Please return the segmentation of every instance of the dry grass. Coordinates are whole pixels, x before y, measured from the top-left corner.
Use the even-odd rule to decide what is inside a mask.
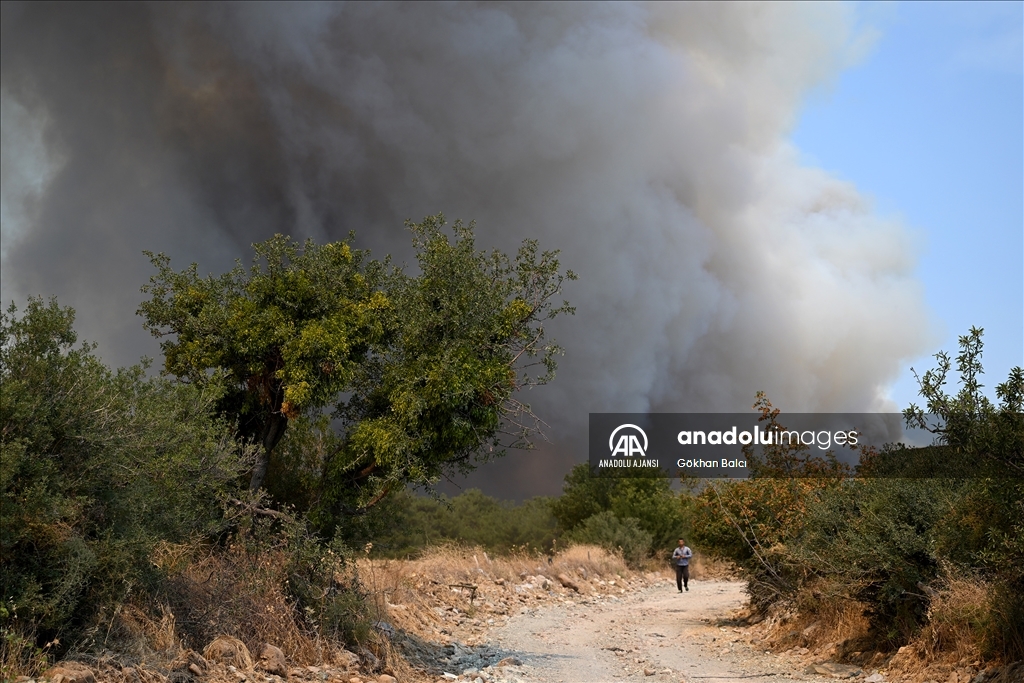
[[[183,647],[199,651],[219,635],[228,635],[239,639],[252,651],[258,651],[262,644],[268,642],[280,647],[290,660],[304,664],[329,660],[331,647],[312,630],[285,592],[288,579],[285,569],[288,563],[284,551],[272,551],[255,554],[237,546],[222,552],[212,552],[196,557],[181,569],[171,574],[166,593],[167,604],[162,609],[174,615],[177,634]]]
[[[928,621],[917,638],[900,649],[890,662],[888,669],[893,675],[909,681],[922,681],[941,678],[945,680],[954,673],[967,680],[967,668],[979,666],[983,660],[984,638],[992,607],[993,588],[980,577],[958,575],[951,567],[945,566],[942,572],[942,579],[929,608]]]
[[[922,632],[921,639],[932,653],[948,653],[957,659],[977,659],[981,654],[982,643],[981,639],[989,617],[991,594],[990,586],[984,581],[977,578],[952,578],[952,573],[947,571],[945,582],[931,602],[928,624]]]
[[[40,648],[35,645],[35,639],[31,636],[20,632],[14,628],[0,629],[0,680],[6,681],[13,680],[19,676],[36,677],[49,665],[47,653],[52,643]]]
[[[427,549],[418,560],[361,560],[358,564],[359,579],[369,593],[377,615],[404,632],[432,637],[443,623],[438,610],[444,611],[454,603],[460,605],[462,612],[472,615],[481,610],[507,614],[510,604],[538,599],[545,595],[561,595],[573,590],[560,585],[559,575],[569,578],[582,592],[606,592],[629,581],[634,574],[620,557],[596,546],[572,546],[550,557],[533,552],[522,551],[495,558],[481,549],[450,545]],[[537,586],[537,593],[522,594],[515,589],[524,585]]]
[[[846,592],[843,586],[822,580],[807,586],[794,601],[778,605],[758,628],[765,644],[778,651],[802,655],[813,661],[824,658],[855,663],[868,670],[881,669],[887,680],[914,683],[933,681],[969,683],[981,668],[998,664],[984,657],[984,637],[992,609],[993,591],[990,585],[978,577],[959,575],[947,566],[931,599],[928,621],[913,640],[893,654],[872,636],[864,605],[844,598]]]
[[[558,572],[571,572],[586,580],[592,577],[611,576],[625,577],[632,573],[620,556],[597,546],[579,545],[571,546],[552,556],[549,564],[548,556],[531,551],[520,551],[497,557],[493,557],[481,549],[447,545],[427,549],[419,559],[401,562],[406,571],[422,576],[429,576],[439,581],[455,582],[459,581],[470,582],[483,576],[491,580],[502,579],[508,582],[519,581],[530,575],[543,575],[552,580]]]
[[[320,633],[316,613],[326,607],[336,610],[351,606],[352,619],[364,621],[365,646],[388,662],[388,646],[372,632],[371,615],[364,605],[364,596],[355,582],[355,566],[325,555],[328,577],[334,569],[334,583],[319,593],[320,603],[300,605],[292,598],[289,549],[283,547],[255,549],[239,545],[223,548],[195,545],[160,545],[151,560],[167,573],[159,592],[119,606],[98,617],[89,637],[69,652],[67,657],[93,661],[92,651],[117,651],[117,662],[124,666],[150,666],[166,670],[190,650],[201,651],[218,636],[231,636],[243,642],[251,653],[258,653],[265,642],[281,648],[290,662],[297,665],[344,663],[344,644],[331,634]],[[23,665],[19,673],[28,672]]]
[[[877,646],[870,637],[870,624],[866,614],[866,605],[847,598],[844,586],[826,581],[819,581],[805,587],[794,600],[780,603],[773,607],[759,628],[764,642],[777,651],[812,652],[819,656],[866,664],[874,658]]]

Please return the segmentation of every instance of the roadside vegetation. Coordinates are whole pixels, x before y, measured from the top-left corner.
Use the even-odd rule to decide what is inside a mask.
[[[573,309],[556,298],[573,273],[561,270],[556,255],[527,240],[514,257],[476,249],[472,226],[434,216],[408,225],[417,255],[417,276],[351,247],[350,242],[297,244],[282,235],[255,246],[253,263],[218,276],[200,277],[196,264],[177,272],[164,255],[150,254],[155,269],[139,311],[146,328],[161,340],[163,373],[151,378],[146,364],[113,372],[73,333],[74,312],[54,301],[30,299],[21,311],[11,303],[0,324],[0,449],[0,678],[37,674],[56,658],[116,652],[133,661],[153,660],[154,642],[171,640],[198,650],[214,633],[234,634],[254,650],[271,629],[296,662],[348,645],[382,657],[387,646],[370,627],[375,620],[352,566],[352,554],[390,518],[385,510],[410,485],[429,485],[515,448],[528,447],[539,423],[518,391],[551,380],[561,348],[545,337],[546,322]]]
[[[810,637],[839,644],[836,655],[865,665],[879,654],[898,652],[896,667],[938,659],[960,664],[990,661],[1014,662],[1024,659],[1024,372],[1018,367],[995,389],[997,403],[982,394],[982,331],[975,329],[960,339],[960,351],[954,362],[945,352],[937,355],[938,366],[919,378],[924,407],[911,406],[903,413],[907,422],[933,430],[936,444],[923,450],[892,447],[862,454],[860,467],[852,473],[833,461],[809,458],[798,449],[770,449],[758,466],[759,476],[742,482],[715,482],[698,494],[692,523],[697,541],[704,549],[734,561],[748,580],[752,606],[760,615],[775,619],[778,644],[790,647],[803,644]],[[767,420],[785,420],[762,396],[759,405]],[[959,375],[959,390],[951,395],[946,388],[954,364]],[[799,477],[777,476],[797,466]]]
[[[557,298],[572,272],[561,271],[556,255],[528,241],[514,258],[476,250],[472,226],[446,225],[438,215],[409,225],[419,260],[415,277],[344,243],[299,245],[281,236],[255,246],[253,266],[203,278],[195,265],[177,272],[163,255],[151,255],[155,270],[139,312],[147,329],[162,340],[162,373],[154,377],[147,363],[113,371],[74,333],[74,311],[37,298],[5,310],[0,327],[0,504],[0,678],[38,674],[60,657],[165,663],[224,634],[253,649],[273,641],[296,663],[331,661],[347,648],[375,666],[398,667],[382,619],[398,620],[386,600],[416,601],[395,577],[418,575],[423,586],[469,585],[475,574],[512,580],[584,582],[607,588],[600,578],[668,568],[667,554],[682,535],[697,552],[695,567],[731,566],[748,581],[753,621],[762,620],[779,649],[830,641],[838,659],[910,670],[926,661],[1009,663],[1024,658],[1024,370],[1014,368],[991,402],[982,392],[982,331],[972,329],[955,360],[940,352],[937,367],[919,378],[924,406],[905,410],[906,421],[935,431],[933,447],[865,451],[857,469],[789,447],[748,454],[756,475],[745,481],[684,482],[681,491],[664,478],[594,476],[584,464],[567,473],[561,496],[509,503],[472,490],[451,498],[413,494],[515,448],[528,447],[540,424],[518,391],[551,381],[561,349],[545,338],[545,322],[573,310]],[[778,425],[786,418],[761,394],[754,407]],[[385,576],[395,584],[384,601],[376,582]],[[953,368],[960,377],[955,395],[946,390]]]

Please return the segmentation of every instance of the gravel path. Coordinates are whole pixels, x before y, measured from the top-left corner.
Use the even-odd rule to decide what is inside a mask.
[[[690,591],[680,594],[671,581],[663,580],[650,587],[618,597],[601,597],[526,609],[489,634],[488,643],[514,655],[523,662],[516,672],[521,680],[557,683],[594,683],[635,680],[698,683],[774,683],[835,680],[793,671],[793,662],[755,650],[742,639],[742,631],[727,624],[730,615],[741,608],[745,600],[741,581],[691,581]]]

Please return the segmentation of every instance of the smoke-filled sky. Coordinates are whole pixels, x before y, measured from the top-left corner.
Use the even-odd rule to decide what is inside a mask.
[[[836,4],[311,4],[4,4],[2,12],[3,227],[2,298],[20,303],[30,294],[53,295],[78,310],[78,330],[114,365],[159,352],[134,315],[151,268],[142,250],[165,251],[179,268],[196,260],[204,271],[222,272],[275,231],[327,241],[356,230],[358,245],[407,261],[412,256],[403,220],[441,211],[451,218],[477,219],[479,245],[512,250],[526,236],[562,253],[563,265],[581,274],[565,293],[579,311],[552,330],[567,351],[555,383],[526,397],[550,426],[551,442],[529,456],[514,454],[474,479],[500,497],[556,492],[570,463],[584,460],[586,415],[592,411],[728,411],[748,409],[759,389],[788,411],[874,411],[896,408],[886,394],[910,360],[938,349],[943,329],[915,267],[927,244],[925,231],[876,204],[852,182],[816,167],[791,140],[808,97],[833,91],[842,73],[868,58],[880,34],[852,6]]]

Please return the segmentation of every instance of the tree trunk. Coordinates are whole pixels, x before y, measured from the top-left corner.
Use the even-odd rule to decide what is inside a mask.
[[[288,420],[281,412],[275,412],[270,415],[264,428],[261,443],[262,447],[253,471],[250,483],[250,490],[257,490],[263,486],[266,476],[272,452],[284,434]]]

